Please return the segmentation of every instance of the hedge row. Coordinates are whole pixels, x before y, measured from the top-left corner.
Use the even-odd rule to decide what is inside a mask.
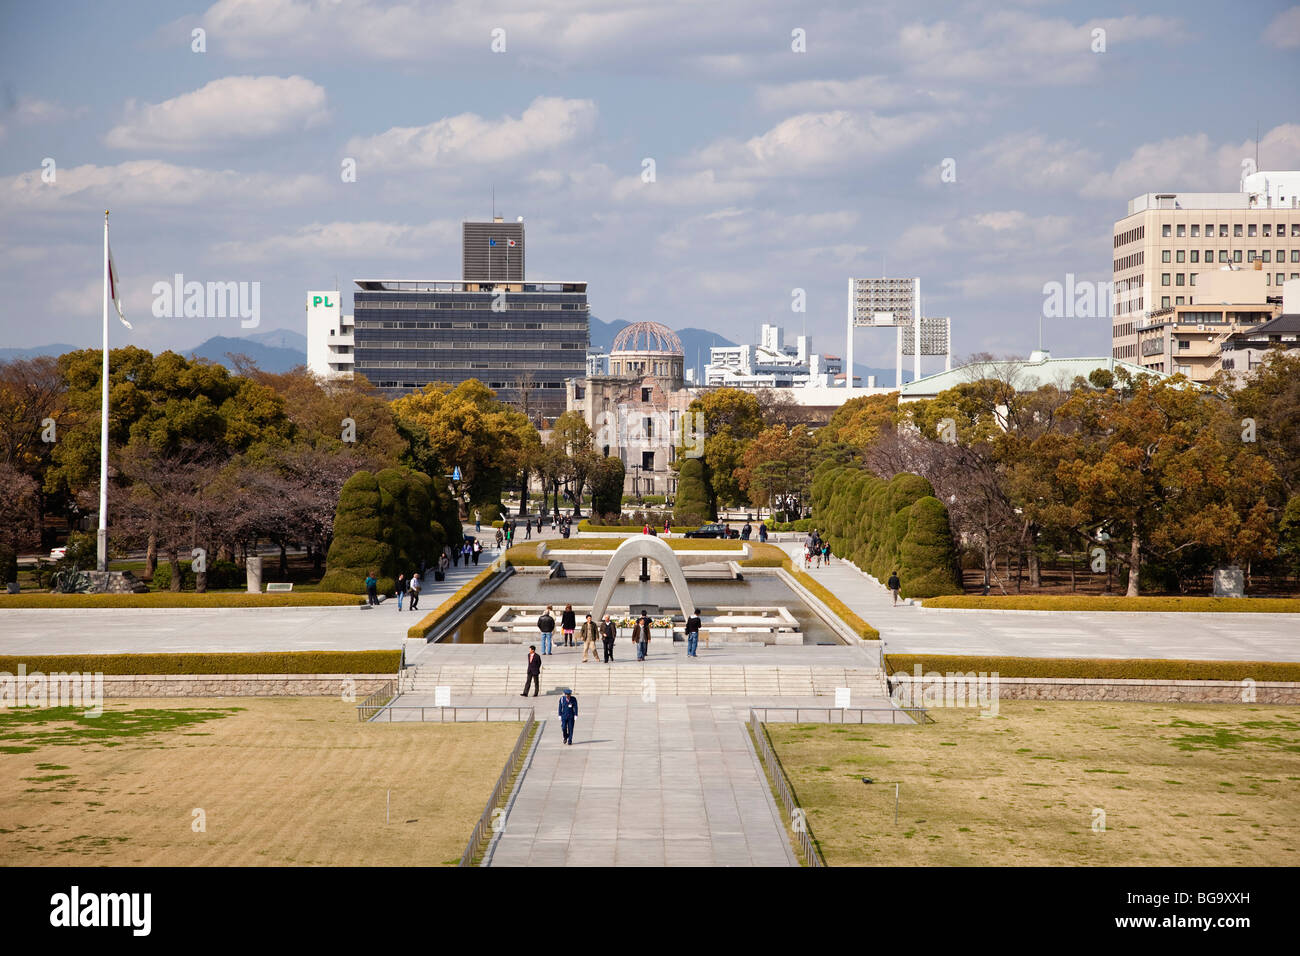
[[[15,675],[21,663],[29,675],[36,671],[44,673],[102,673],[106,675],[227,674],[385,674],[398,672],[401,659],[401,650],[367,650],[363,651],[323,651],[240,653],[113,654],[107,655],[80,654],[68,655],[0,655],[0,672]]]
[[[513,566],[543,566],[550,563],[548,559],[538,558],[537,553],[537,542],[512,546],[504,552],[504,559]]]
[[[246,571],[229,561],[214,561],[207,567],[206,588],[213,590],[239,587],[246,584]],[[154,590],[166,590],[170,588],[171,580],[171,567],[169,562],[163,561],[157,564],[151,583]],[[179,562],[182,578],[182,590],[192,590],[195,586],[195,576],[190,561]]]
[[[798,581],[844,621],[853,631],[865,640],[879,640],[879,632],[848,607],[814,577],[795,567],[789,555],[783,549],[771,544],[758,543],[751,545],[753,555],[750,560],[739,563],[742,568],[783,567]]]
[[[1300,613],[1300,598],[1239,598],[1138,596],[1021,595],[991,596],[966,595],[939,597],[925,601],[925,607],[932,608],[1072,611],[1193,612]]]
[[[1300,662],[1211,661],[1151,659],[1108,659],[1046,658],[889,654],[886,660],[887,675],[900,673],[913,674],[918,663],[923,673],[995,673],[1005,678],[1179,680],[1215,680],[1238,681],[1250,678],[1258,682],[1300,682]]]
[[[97,608],[226,608],[359,606],[362,602],[356,595],[326,592],[296,592],[252,594],[245,592],[220,592],[199,594],[191,592],[154,591],[146,594],[64,594],[30,593],[15,595],[0,595],[0,609]]]
[[[834,554],[845,558],[883,582],[895,571],[899,572],[902,596],[922,598],[961,593],[954,545],[946,508],[934,495],[930,483],[920,476],[901,472],[887,482],[860,468],[826,463],[818,468],[811,489],[816,526],[828,537]]]
[[[449,614],[461,603],[469,598],[490,581],[498,572],[496,565],[490,565],[472,579],[463,585],[440,605],[407,630],[407,639],[427,639],[428,634],[436,627],[441,620]]]
[[[639,533],[643,526],[643,522],[639,522],[622,525],[595,525],[588,519],[581,519],[578,524],[578,531],[584,533],[611,534],[618,534]],[[674,522],[670,527],[673,534],[680,534],[698,529],[699,524],[690,524],[679,526]],[[662,534],[662,524],[655,524],[656,529]]]

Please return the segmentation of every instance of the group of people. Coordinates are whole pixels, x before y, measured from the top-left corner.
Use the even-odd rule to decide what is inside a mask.
[[[600,660],[597,641],[603,645],[603,663],[611,663],[618,629],[608,613],[597,623],[589,612],[579,630],[572,605],[567,603],[559,618],[560,637],[559,646],[576,647],[575,637],[583,646],[583,662]],[[637,648],[637,662],[646,660],[652,633],[652,621],[644,610],[633,624],[631,638]],[[547,605],[537,623],[541,646],[540,655],[553,655],[556,625],[553,605]],[[694,609],[685,626],[688,657],[697,657],[699,635],[702,625],[698,612]],[[530,651],[536,651],[536,645],[530,645]],[[524,696],[528,695],[526,684]]]
[[[831,550],[829,542],[821,537],[818,530],[814,529],[805,541],[804,560],[804,567],[809,568],[815,566],[820,568],[824,562],[828,567],[831,562]]]

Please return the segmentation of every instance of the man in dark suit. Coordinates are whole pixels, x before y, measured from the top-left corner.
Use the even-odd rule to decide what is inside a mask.
[[[571,690],[566,688],[564,695],[560,698],[558,706],[558,714],[560,718],[564,743],[571,746],[575,720],[578,713],[578,703]]]
[[[520,696],[528,696],[528,690],[530,683],[534,690],[533,697],[538,696],[541,665],[540,656],[536,651],[536,645],[530,645],[527,666],[527,672],[525,690]]]
[[[617,626],[613,623],[609,614],[607,612],[600,626],[601,636],[604,649],[604,663],[612,662],[614,645],[617,632]]]
[[[698,610],[693,610],[691,615],[685,625],[685,629],[687,640],[687,654],[691,657],[697,657],[699,635],[702,625]]]

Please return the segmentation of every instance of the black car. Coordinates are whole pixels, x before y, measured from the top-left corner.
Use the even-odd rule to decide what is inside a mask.
[[[727,527],[719,523],[709,523],[701,526],[695,530],[686,532],[684,536],[688,538],[722,538],[735,539],[739,537],[739,532],[735,529]]]

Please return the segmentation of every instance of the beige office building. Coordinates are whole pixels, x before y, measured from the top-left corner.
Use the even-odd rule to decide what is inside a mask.
[[[1300,171],[1252,173],[1243,177],[1239,193],[1146,193],[1129,202],[1127,215],[1115,223],[1113,235],[1112,358],[1173,372],[1181,364],[1188,375],[1200,362],[1178,362],[1177,352],[1199,351],[1199,347],[1180,348],[1179,329],[1221,323],[1219,330],[1247,327],[1272,317],[1270,298],[1280,298],[1284,281],[1300,277]],[[1235,302],[1224,299],[1220,289],[1213,301],[1198,292],[1198,277],[1224,269],[1260,272],[1266,301]],[[1141,334],[1153,325],[1168,326],[1172,321],[1174,338],[1166,333],[1158,350],[1153,336]],[[1194,318],[1181,319],[1180,306]],[[1251,286],[1251,299],[1260,298]],[[1142,348],[1151,350],[1144,360]]]

